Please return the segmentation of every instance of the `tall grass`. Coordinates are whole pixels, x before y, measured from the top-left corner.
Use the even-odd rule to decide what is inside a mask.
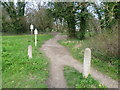
[[[112,64],[117,63],[118,58],[119,60],[118,56],[119,58],[118,50],[119,46],[118,48],[118,34],[117,30],[113,31],[112,33],[106,32],[99,34],[93,37],[92,37],[88,40],[87,41],[84,45],[87,47],[90,47],[92,49],[93,53],[94,56],[99,59],[102,60],[106,61]]]

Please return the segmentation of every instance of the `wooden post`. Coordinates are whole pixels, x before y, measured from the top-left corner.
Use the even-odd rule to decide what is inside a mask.
[[[30,44],[28,47],[28,56],[30,60],[32,57],[32,46]]]
[[[35,46],[37,46],[37,34],[35,34]]]
[[[37,36],[38,32],[36,28],[34,31],[35,37],[35,46],[37,46]]]
[[[33,28],[34,28],[32,24],[30,26],[31,32],[31,36],[33,33]]]
[[[91,60],[91,52],[90,48],[86,48],[84,54],[84,58],[83,71],[83,77],[84,75],[86,79],[90,73]]]

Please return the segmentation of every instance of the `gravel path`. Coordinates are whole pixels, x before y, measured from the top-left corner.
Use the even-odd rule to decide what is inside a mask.
[[[63,46],[57,43],[58,40],[65,39],[66,37],[67,36],[57,34],[55,37],[47,41],[43,44],[41,49],[50,60],[50,76],[47,82],[48,87],[51,88],[67,88],[66,80],[65,80],[63,71],[64,67],[65,66],[69,66],[73,67],[77,70],[82,73],[83,67],[82,63],[81,63],[73,58],[70,54],[68,50]],[[118,82],[105,75],[104,75],[96,70],[92,68],[91,69],[91,74],[95,79],[100,81],[100,83],[110,88],[118,88]]]

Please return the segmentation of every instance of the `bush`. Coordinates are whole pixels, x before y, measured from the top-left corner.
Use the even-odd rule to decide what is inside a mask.
[[[115,30],[111,33],[107,32],[102,33],[90,38],[90,39],[86,45],[90,45],[87,47],[90,47],[92,49],[93,53],[93,55],[101,60],[104,60],[109,62],[113,62],[113,58],[115,60],[117,60],[119,56],[118,51],[118,34],[117,30]]]

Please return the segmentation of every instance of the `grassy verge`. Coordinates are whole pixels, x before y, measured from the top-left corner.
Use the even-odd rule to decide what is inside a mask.
[[[0,90],[2,89],[2,46],[1,48],[2,44],[2,38],[0,35]],[[1,32],[0,34],[1,35]]]
[[[100,58],[94,57],[95,53],[97,57],[98,55],[98,53],[94,51],[92,51],[92,67],[94,67],[101,72],[107,75],[116,80],[118,80],[118,60],[117,59],[113,60],[115,62],[112,64],[107,62],[103,60],[98,59]],[[63,40],[59,41],[59,43],[65,46],[70,50],[71,54],[73,57],[81,62],[83,62],[84,56],[84,52],[85,48],[86,48],[90,45],[86,42],[89,42],[89,40],[80,41],[80,40],[73,39],[71,40]]]
[[[67,81],[67,85],[72,88],[106,88],[106,87],[102,85],[97,81],[93,79],[90,75],[86,78],[83,77],[82,73],[80,73],[73,68],[66,66],[64,69],[64,74]]]
[[[18,36],[18,35],[16,36],[3,36],[2,45],[3,45],[2,50],[2,74],[3,78],[2,85],[3,88],[46,88],[45,82],[48,77],[48,63],[47,58],[43,55],[39,49],[43,43],[45,41],[53,37],[50,35],[38,35],[38,45],[36,48],[34,45],[34,36],[28,35],[22,35]],[[28,45],[32,45],[33,53],[33,57],[32,59],[28,59],[27,53]]]

